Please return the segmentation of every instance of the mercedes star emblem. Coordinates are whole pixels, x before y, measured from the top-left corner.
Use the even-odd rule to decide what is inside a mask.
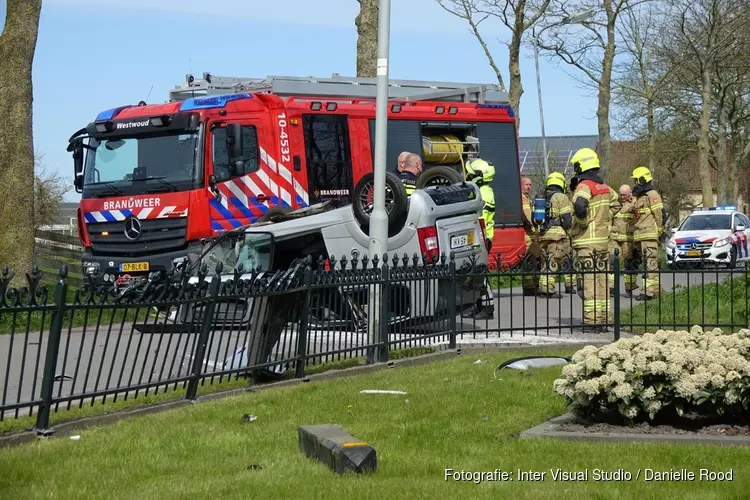
[[[141,234],[141,222],[135,217],[131,217],[125,220],[125,225],[124,234],[128,239],[132,241],[138,239]]]
[[[691,247],[693,249],[697,249],[697,244],[695,243],[693,243]]]

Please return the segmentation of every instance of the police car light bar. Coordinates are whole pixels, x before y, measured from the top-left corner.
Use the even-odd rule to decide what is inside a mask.
[[[728,206],[720,206],[710,207],[709,210],[736,210],[736,206],[732,206],[726,205]]]

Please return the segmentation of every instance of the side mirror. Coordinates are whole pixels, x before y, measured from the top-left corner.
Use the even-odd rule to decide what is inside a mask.
[[[243,174],[244,172],[244,165],[242,131],[242,126],[237,123],[227,124],[226,131],[226,144],[229,160],[229,170],[232,177]]]
[[[736,231],[741,232],[746,230],[746,226],[743,224],[738,224],[736,228]]]
[[[673,233],[677,231],[678,229],[678,227],[674,227],[672,228],[671,229],[671,230]]]
[[[81,139],[77,139],[68,146],[69,151],[72,151],[72,155],[74,163],[74,187],[78,193],[82,192],[84,163],[83,143]]]
[[[208,180],[209,184],[209,188],[214,195],[217,201],[221,201],[222,197],[221,193],[218,189],[216,185],[217,183],[215,174],[211,174]]]

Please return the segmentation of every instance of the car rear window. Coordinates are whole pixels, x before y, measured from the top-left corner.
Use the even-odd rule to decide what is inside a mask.
[[[699,214],[701,215],[696,214],[688,217],[683,223],[679,229],[681,231],[721,230],[727,230],[731,228],[731,214]]]

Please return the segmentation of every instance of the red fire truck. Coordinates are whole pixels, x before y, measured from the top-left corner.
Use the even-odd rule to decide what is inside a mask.
[[[73,153],[76,191],[82,194],[78,217],[79,238],[84,246],[83,265],[86,274],[99,270],[107,279],[171,268],[177,260],[199,249],[202,239],[255,221],[274,212],[299,208],[326,200],[349,203],[355,183],[373,169],[376,79],[332,77],[327,79],[282,77],[252,78],[219,77],[204,73],[200,80],[188,74],[185,83],[171,91],[168,103],[147,105],[143,102],[103,111],[94,121],[71,137],[68,150]],[[514,116],[506,95],[493,85],[390,80],[389,91],[387,168],[394,171],[398,154],[405,150],[421,154],[426,173],[432,166],[447,165],[461,173],[463,156],[470,148],[495,165],[494,191],[497,205],[492,263],[501,252],[503,262],[515,263],[524,247],[518,150]]]

